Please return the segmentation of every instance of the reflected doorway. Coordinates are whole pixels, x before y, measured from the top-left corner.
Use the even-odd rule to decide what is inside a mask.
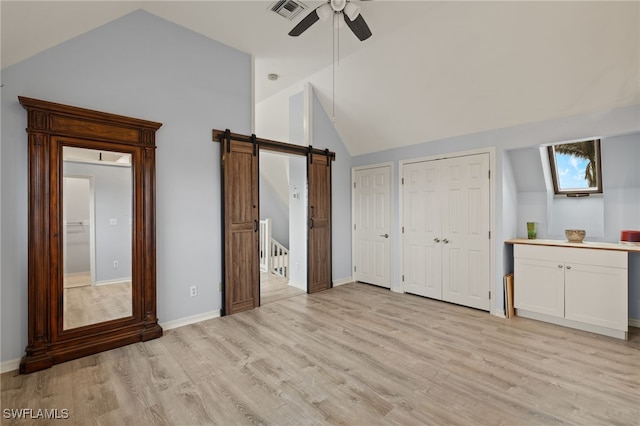
[[[262,305],[307,293],[307,207],[308,203],[307,190],[307,166],[306,157],[261,149],[259,160],[260,234],[260,299]]]
[[[132,316],[132,181],[131,154],[125,153],[63,146],[62,225],[63,229],[63,331]]]

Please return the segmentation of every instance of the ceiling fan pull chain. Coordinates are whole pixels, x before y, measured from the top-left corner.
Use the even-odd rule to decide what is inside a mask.
[[[332,41],[332,56],[333,54],[332,63],[332,122],[335,123],[335,60],[336,52],[335,54],[336,46],[335,42],[336,20],[337,16],[334,12],[333,18],[333,22]]]

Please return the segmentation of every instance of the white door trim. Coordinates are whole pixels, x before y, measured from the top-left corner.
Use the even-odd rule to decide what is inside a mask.
[[[489,154],[489,163],[490,181],[489,185],[490,229],[491,234],[490,249],[490,274],[491,308],[490,313],[497,316],[504,315],[504,311],[502,306],[496,306],[497,298],[497,294],[502,288],[502,282],[496,283],[496,224],[495,220],[496,200],[496,147],[488,147],[476,149],[412,158],[398,161],[398,177],[397,182],[398,198],[399,236],[398,253],[399,259],[403,259],[403,249],[404,239],[402,233],[403,204],[404,204],[402,185],[402,179],[405,165],[407,164],[442,159],[480,154]],[[404,286],[401,278],[404,273],[402,262],[400,260],[397,287],[397,291],[404,293]]]
[[[395,178],[394,171],[394,161],[374,164],[352,167],[351,174],[351,221],[352,243],[352,247],[351,251],[352,257],[351,263],[352,267],[351,271],[354,282],[356,279],[356,274],[353,268],[356,262],[356,237],[354,228],[354,224],[356,220],[355,215],[355,205],[356,201],[354,187],[356,181],[355,176],[357,171],[386,167],[390,167],[390,197],[389,201],[390,205],[390,218],[389,218],[391,230],[389,240],[390,249],[389,254],[388,265],[390,273],[390,290],[395,291],[394,283],[395,279],[393,256],[395,247],[395,242],[399,240],[394,235],[395,218],[394,213],[394,182]]]

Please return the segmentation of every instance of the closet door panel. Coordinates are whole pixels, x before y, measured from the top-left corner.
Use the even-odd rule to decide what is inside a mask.
[[[404,171],[403,197],[404,201],[403,216],[404,231],[403,236],[403,273],[404,287],[406,292],[437,299],[442,299],[441,273],[442,253],[441,244],[440,169],[440,165],[434,161],[407,164]]]
[[[490,310],[489,288],[490,284],[490,243],[489,154],[472,155],[410,163],[403,165],[403,253],[402,266],[404,291],[411,293],[485,310]]]
[[[490,310],[489,288],[490,284],[490,241],[489,236],[490,222],[489,213],[490,209],[489,190],[489,154],[478,154],[443,160],[444,172],[443,190],[444,198],[442,203],[443,209],[443,300],[484,310]]]

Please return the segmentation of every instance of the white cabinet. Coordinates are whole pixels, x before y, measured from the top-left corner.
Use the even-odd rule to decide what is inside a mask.
[[[625,339],[628,329],[628,256],[627,252],[567,247],[556,247],[515,244],[514,251],[515,264],[514,297],[514,304],[520,316],[543,320]]]
[[[540,260],[533,258],[521,258],[515,257],[515,276],[514,305],[516,309],[522,309],[562,318],[565,314],[565,300],[564,265],[554,261]]]
[[[628,323],[627,280],[627,269],[609,267],[598,265],[586,265],[574,263],[565,267],[565,318],[586,323],[619,330],[627,331]],[[619,252],[620,257],[627,255]]]

